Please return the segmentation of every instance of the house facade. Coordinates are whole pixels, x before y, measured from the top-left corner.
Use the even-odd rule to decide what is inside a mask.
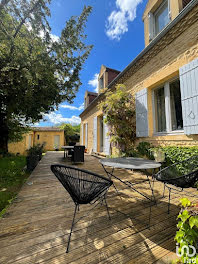
[[[51,150],[55,150],[55,148],[60,149],[64,144],[65,143],[64,130],[62,129],[51,127],[36,127],[38,128],[34,128],[29,132],[24,135],[22,141],[14,143],[9,143],[8,147],[9,153],[17,154],[18,153],[22,155],[26,155],[29,148],[34,146],[35,145],[40,144],[44,144],[44,150],[46,151]]]
[[[124,84],[130,93],[135,97],[136,107],[136,145],[141,141],[146,141],[156,145],[172,145],[185,146],[198,145],[198,0],[149,0],[144,12],[143,17],[145,36],[145,49],[121,72],[108,84],[105,84],[107,88],[113,90],[116,84]],[[105,93],[100,93],[99,89],[99,94],[86,108],[81,114],[81,142],[87,146],[88,151],[101,152],[100,141],[102,131],[100,121],[102,114],[98,109],[98,104],[101,100],[105,100]],[[110,155],[109,139],[106,135],[106,129],[103,123],[103,136],[102,140],[105,145],[104,151],[106,155]],[[100,73],[99,80],[100,85],[102,75]]]

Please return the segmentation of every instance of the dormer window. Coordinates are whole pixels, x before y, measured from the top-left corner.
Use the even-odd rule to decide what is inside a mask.
[[[104,77],[102,75],[101,78],[99,80],[99,90],[104,88]]]
[[[163,29],[169,22],[169,14],[168,5],[168,1],[164,1],[161,5],[156,11],[154,14],[155,34],[156,35],[163,30]]]
[[[171,0],[164,0],[158,8],[154,12],[150,12],[149,15],[149,39],[150,41],[163,30],[170,21],[169,1]]]

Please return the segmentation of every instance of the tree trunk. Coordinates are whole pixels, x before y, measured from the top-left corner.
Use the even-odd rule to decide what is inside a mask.
[[[0,153],[5,154],[9,153],[8,152],[8,131],[7,120],[5,114],[1,113],[0,114]]]

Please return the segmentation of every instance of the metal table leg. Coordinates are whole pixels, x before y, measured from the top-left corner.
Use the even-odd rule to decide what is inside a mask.
[[[138,193],[142,196],[151,201],[153,201],[153,199],[151,199],[154,198],[154,202],[156,203],[154,195],[154,192],[149,179],[148,176],[147,174],[147,178],[149,182],[150,188],[152,192],[152,197],[152,198],[151,198],[142,193],[132,186],[136,185],[137,185],[137,184],[129,182],[130,181],[124,181],[122,180],[118,177],[113,174],[114,169],[113,167],[112,172],[107,171],[104,165],[102,164],[101,164],[105,171],[107,175],[110,179],[113,177],[118,180],[122,183],[129,187],[130,188],[134,191]],[[117,187],[116,189],[114,182],[113,185],[117,192],[118,192]]]

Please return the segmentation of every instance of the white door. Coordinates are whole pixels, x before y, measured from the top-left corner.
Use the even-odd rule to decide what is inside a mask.
[[[54,138],[54,147],[55,149],[59,149],[60,147],[60,135],[55,135]]]
[[[29,135],[28,140],[28,149],[30,149],[32,145],[32,135]]]
[[[103,146],[103,152],[107,155],[111,155],[111,150],[110,141],[110,137],[108,133],[109,132],[109,128],[107,124],[105,122],[103,125],[103,133],[104,131],[103,139],[103,143],[104,141]]]

